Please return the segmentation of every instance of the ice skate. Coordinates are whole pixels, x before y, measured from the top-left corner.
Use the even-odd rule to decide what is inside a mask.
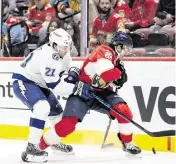
[[[129,142],[131,143],[123,143],[123,147],[122,148],[125,153],[126,151],[126,155],[129,156],[135,156],[141,158],[142,157],[141,153],[141,149],[134,144],[135,143]]]
[[[39,145],[33,145],[35,144],[28,143],[28,147],[27,145],[26,151],[23,152],[21,156],[22,160],[25,162],[32,162],[36,163],[47,162],[48,157],[48,153],[46,151],[40,150],[41,149],[37,146]]]
[[[54,154],[67,155],[73,155],[74,154],[73,147],[70,145],[68,145],[61,143],[57,144],[53,144],[51,147],[51,149],[52,149]]]

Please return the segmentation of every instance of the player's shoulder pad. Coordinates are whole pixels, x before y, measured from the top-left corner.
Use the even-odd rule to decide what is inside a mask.
[[[111,50],[108,46],[104,45],[101,45],[99,48],[99,53],[102,58],[107,58],[105,59],[112,60],[113,58],[113,54]]]
[[[52,56],[52,57],[55,61],[59,61],[59,57],[57,53],[53,53]]]

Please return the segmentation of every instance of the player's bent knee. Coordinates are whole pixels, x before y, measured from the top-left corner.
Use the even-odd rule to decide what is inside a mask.
[[[56,116],[49,116],[49,120],[52,126],[53,126],[60,121],[61,121],[63,114],[63,112],[58,115]]]
[[[75,127],[78,122],[78,118],[74,117],[64,117],[60,122],[55,125],[55,130],[58,136],[61,137],[65,137],[71,133],[75,130]]]
[[[50,112],[50,107],[49,103],[45,100],[41,100],[37,102],[33,107],[33,114],[34,114],[36,118],[43,120],[46,120]]]
[[[130,119],[133,119],[133,116],[131,111],[127,104],[123,103],[119,103],[119,104],[114,105],[114,108],[118,110],[118,111],[122,113]],[[120,123],[127,123],[130,121],[128,121],[119,115],[112,111],[110,111],[110,114],[115,117],[118,121]]]

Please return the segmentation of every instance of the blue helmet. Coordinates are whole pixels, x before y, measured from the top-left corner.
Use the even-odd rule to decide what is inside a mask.
[[[124,32],[121,31],[113,33],[112,40],[111,38],[110,44],[111,46],[124,45],[131,47],[133,46],[133,42],[130,36]]]
[[[116,55],[118,56],[120,52],[118,47],[121,47],[121,49],[124,49],[126,53],[129,53],[131,50],[133,46],[133,42],[130,36],[127,34],[121,31],[113,33],[112,39],[111,40],[109,44],[110,47],[114,50]]]

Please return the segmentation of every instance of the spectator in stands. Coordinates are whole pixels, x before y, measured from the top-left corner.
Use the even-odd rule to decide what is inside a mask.
[[[40,46],[48,42],[49,40],[49,36],[51,32],[59,28],[63,28],[64,30],[64,25],[63,21],[59,20],[58,18],[54,18],[49,24],[47,30],[47,32],[41,37],[44,37],[43,41],[44,39],[44,42],[40,42],[39,41],[38,46]]]
[[[157,6],[157,3],[153,0],[135,0],[134,4],[133,2],[132,11],[132,15],[131,20],[130,22],[126,24],[126,28],[131,29],[129,30],[134,30],[138,28],[145,28],[150,27],[153,23],[153,19],[155,15]]]
[[[30,9],[29,14],[29,15],[27,23],[28,24],[30,29],[30,33],[33,35],[38,35],[39,37],[39,41],[40,43],[44,42],[45,38],[44,36],[47,30],[48,24],[49,26],[50,21],[56,17],[56,15],[54,7],[47,3],[46,2],[45,0],[34,0],[35,5]]]
[[[117,0],[115,7],[114,12],[118,14],[122,17],[125,24],[129,23],[132,16],[131,10],[127,3],[123,0]]]
[[[79,27],[81,31],[81,13],[79,13],[73,16],[73,22],[77,24]]]
[[[14,57],[25,56],[24,51],[26,47],[26,44],[19,44],[24,42],[24,34],[23,30],[19,24],[18,25],[19,21],[15,16],[9,14],[9,5],[8,0],[3,0],[2,4],[3,10],[3,14],[2,31],[2,35],[3,39],[2,39],[5,46],[4,56],[16,56]],[[11,55],[11,49],[13,53]]]
[[[80,34],[78,25],[72,22],[71,22],[68,24],[64,26],[64,25],[63,21],[59,20],[58,18],[54,18],[50,23],[48,26],[46,34],[45,35],[44,34],[45,38],[44,42],[39,43],[38,46],[41,46],[49,41],[49,36],[51,32],[59,28],[61,28],[66,29],[66,30],[72,37],[74,43],[73,46],[71,53],[71,56],[74,57],[79,56],[79,54],[77,50],[77,47],[79,51],[79,47],[80,43],[79,34]]]
[[[71,52],[71,56],[74,57],[80,56],[80,33],[79,26],[74,22],[68,22],[70,23],[66,24],[66,28],[65,28],[67,32],[71,35],[73,42],[73,44]]]
[[[123,20],[120,16],[121,15],[114,13],[113,15],[113,8],[112,10],[111,0],[100,0],[99,2],[98,9],[99,12],[101,14],[95,18],[92,25],[92,31],[90,35],[90,50],[92,50],[98,45],[103,44],[110,41],[112,37],[112,33],[118,31],[125,31],[125,26]]]
[[[116,4],[118,0],[111,0],[112,9],[113,8],[117,7],[116,6]],[[99,0],[93,0],[93,1],[98,8],[99,2]]]
[[[165,26],[166,27],[169,25],[169,26],[173,26],[169,24],[176,24],[175,23],[175,0],[160,0],[158,6],[157,10],[156,11],[156,17],[154,19],[155,25],[150,27],[155,31],[158,31],[163,27]]]

